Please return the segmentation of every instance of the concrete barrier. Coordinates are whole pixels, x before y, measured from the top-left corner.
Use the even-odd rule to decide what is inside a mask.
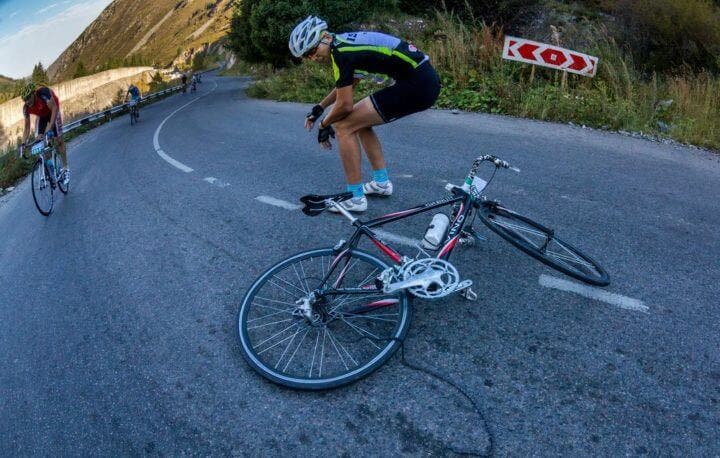
[[[131,83],[142,79],[147,81],[155,70],[151,67],[128,67],[104,71],[97,74],[71,80],[50,86],[60,99],[63,118],[64,123],[69,123],[74,118],[98,111],[110,105],[118,90],[125,88]],[[4,146],[22,133],[23,123],[22,108],[23,104],[21,98],[16,98],[0,105],[0,146]]]

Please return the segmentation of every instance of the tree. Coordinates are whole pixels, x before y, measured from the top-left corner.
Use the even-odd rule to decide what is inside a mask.
[[[242,0],[235,8],[229,35],[230,46],[240,59],[250,62],[268,62],[276,66],[286,65],[290,60],[290,54],[288,50],[288,38],[295,25],[302,19],[311,14],[320,16],[328,22],[330,29],[334,32],[347,31],[351,24],[365,20],[373,14],[382,11],[393,11],[398,3],[394,0],[309,0],[296,1],[284,0]]]
[[[73,75],[73,78],[79,78],[85,76],[87,76],[89,73],[86,68],[83,62],[79,61],[76,67],[75,71]]]
[[[41,85],[46,85],[50,83],[50,81],[47,72],[40,61],[34,67],[32,74],[31,79],[34,83]]]

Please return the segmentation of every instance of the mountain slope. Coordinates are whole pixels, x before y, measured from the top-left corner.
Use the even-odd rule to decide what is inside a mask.
[[[48,69],[49,77],[55,81],[61,81],[72,77],[79,63],[92,73],[106,67],[125,62],[132,64],[148,64],[160,67],[168,65],[180,54],[192,48],[196,49],[206,43],[212,43],[224,35],[229,26],[234,0],[152,0],[114,0],[59,57]]]

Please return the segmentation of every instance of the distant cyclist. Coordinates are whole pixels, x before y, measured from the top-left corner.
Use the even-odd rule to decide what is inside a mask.
[[[47,135],[52,137],[62,161],[65,170],[64,179],[66,184],[69,182],[70,174],[65,144],[62,138],[62,120],[59,100],[56,94],[49,88],[45,86],[37,86],[34,82],[29,82],[21,88],[20,95],[24,102],[23,108],[24,122],[24,128],[22,140],[23,150],[30,135],[30,115],[38,116],[36,136],[43,136]]]
[[[361,212],[367,209],[366,195],[390,196],[393,192],[393,186],[388,177],[381,144],[372,127],[393,121],[407,115],[428,109],[434,104],[440,92],[440,80],[428,57],[412,44],[394,36],[376,32],[356,32],[340,34],[329,33],[326,21],[310,15],[295,27],[290,36],[289,49],[295,57],[304,57],[314,61],[331,62],[336,86],[306,117],[305,126],[309,131],[328,106],[334,103],[334,107],[319,123],[318,141],[326,149],[331,148],[330,138],[337,136],[341,158],[347,181],[347,190],[352,192],[354,197],[343,204],[347,210]],[[395,83],[353,104],[353,90],[360,79],[370,75],[388,75]],[[361,145],[373,167],[373,180],[363,185],[361,174]]]
[[[197,87],[197,78],[195,74],[193,74],[191,78],[191,90],[192,92],[196,91]]]
[[[181,77],[182,87],[183,94],[185,91],[186,93],[187,85],[187,76],[184,72]]]
[[[126,93],[125,100],[128,101],[128,97],[135,105],[136,115],[139,119],[139,107],[140,107],[139,103],[141,99],[141,91],[134,84],[130,84]]]

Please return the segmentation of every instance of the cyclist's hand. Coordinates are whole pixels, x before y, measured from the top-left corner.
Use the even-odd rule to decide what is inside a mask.
[[[319,117],[323,114],[324,110],[322,106],[318,104],[313,107],[311,111],[306,116],[305,124],[305,128],[309,131],[313,128],[314,124]]]
[[[330,137],[335,138],[335,132],[331,125],[326,127],[319,128],[318,133],[318,141],[324,149],[329,149],[332,147],[332,143],[330,141]]]

